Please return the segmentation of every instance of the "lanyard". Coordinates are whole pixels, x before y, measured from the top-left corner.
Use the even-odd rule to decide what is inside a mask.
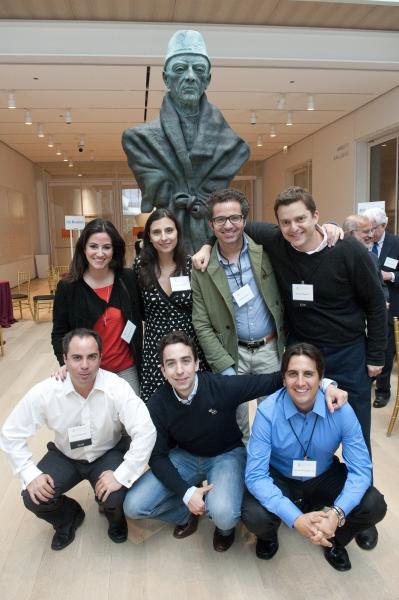
[[[290,257],[288,242],[285,243],[285,248],[291,269],[295,274],[295,276],[300,276],[301,283],[304,284],[305,280],[301,266],[297,261],[293,260],[291,256]],[[324,260],[328,253],[329,252],[323,252],[325,248],[317,254],[320,256],[320,260],[316,262],[315,266],[309,274],[307,278],[306,278],[309,284],[312,280],[315,273],[318,269]],[[294,249],[291,250],[294,252],[299,252]]]
[[[307,454],[315,429],[315,428],[319,415],[317,415],[315,420],[310,438],[307,445],[306,450],[304,447],[294,429],[292,424],[290,420],[288,420],[290,426],[294,434],[304,453],[304,459],[302,460],[308,460],[308,456]]]
[[[230,261],[225,257],[221,254],[220,249],[219,251],[222,258],[227,261],[227,266],[230,272],[234,279],[238,289],[239,289],[244,286],[243,285],[242,273],[241,262],[241,258],[242,248],[241,250],[238,259],[238,266],[239,278],[237,281],[236,275],[233,271]],[[244,243],[243,241],[243,245],[244,247]]]

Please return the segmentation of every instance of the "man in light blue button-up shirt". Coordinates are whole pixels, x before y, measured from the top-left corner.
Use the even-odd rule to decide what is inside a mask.
[[[324,368],[323,358],[319,350],[309,344],[301,343],[289,347],[283,358],[282,369],[285,387],[267,398],[258,408],[248,448],[246,475],[247,492],[244,501],[242,519],[249,529],[258,536],[256,551],[258,558],[269,559],[278,551],[277,531],[282,519],[289,528],[294,528],[313,543],[324,547],[325,557],[334,568],[343,571],[352,568],[345,547],[357,533],[381,520],[386,513],[386,505],[382,495],[372,485],[372,464],[356,415],[349,404],[332,414],[326,411],[324,396],[318,387]],[[334,454],[341,444],[343,463]]]

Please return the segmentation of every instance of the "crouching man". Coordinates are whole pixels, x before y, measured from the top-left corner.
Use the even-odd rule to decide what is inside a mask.
[[[0,446],[7,454],[23,485],[22,497],[26,508],[52,525],[55,530],[51,545],[52,550],[62,550],[74,540],[76,530],[83,521],[85,514],[78,502],[64,494],[85,478],[89,481],[109,523],[108,535],[113,542],[119,543],[127,540],[127,524],[123,512],[123,502],[127,490],[143,473],[155,442],[156,432],[146,407],[125,381],[114,374],[99,368],[102,348],[101,338],[96,332],[86,329],[74,329],[63,338],[63,351],[68,373],[65,382],[50,378],[34,386],[15,407],[3,426],[0,438]],[[54,441],[47,444],[48,451],[36,466],[33,461],[26,442],[43,424],[55,433]],[[122,424],[131,438],[130,449],[126,437],[122,436]]]
[[[249,444],[246,472],[246,492],[243,504],[242,519],[250,531],[257,535],[256,553],[259,558],[270,560],[278,550],[277,530],[282,520],[314,544],[323,546],[326,560],[338,571],[348,571],[351,565],[345,546],[361,531],[377,523],[384,518],[387,508],[383,495],[372,486],[372,464],[357,417],[348,403],[331,415],[326,409],[324,396],[318,387],[324,371],[324,362],[320,351],[310,344],[300,343],[289,347],[283,356],[282,371],[285,386],[262,403],[258,408]],[[334,454],[341,443],[343,463]]]
[[[180,540],[196,532],[199,516],[206,513],[215,525],[213,548],[219,552],[227,551],[234,540],[234,529],[241,516],[241,507],[244,488],[244,476],[246,453],[235,415],[238,404],[269,394],[282,386],[281,372],[262,375],[244,375],[227,377],[211,373],[198,373],[198,359],[195,345],[184,332],[177,331],[164,336],[160,343],[160,361],[163,374],[168,381],[153,394],[148,404],[149,412],[157,430],[157,439],[150,461],[151,470],[144,474],[128,492],[124,505],[125,515],[131,518],[156,518],[176,525],[173,535]],[[330,400],[346,401],[346,393],[329,385]],[[203,480],[207,480],[207,485],[202,485]]]

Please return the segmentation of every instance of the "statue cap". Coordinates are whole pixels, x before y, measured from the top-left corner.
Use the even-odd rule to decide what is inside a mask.
[[[204,39],[200,32],[193,30],[178,30],[173,35],[169,41],[166,54],[164,69],[170,59],[176,56],[184,54],[191,54],[200,55],[206,58],[210,68],[210,63],[208,54]]]

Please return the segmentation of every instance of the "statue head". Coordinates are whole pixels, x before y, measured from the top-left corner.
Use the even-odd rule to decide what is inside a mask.
[[[182,30],[176,32],[169,41],[165,61],[163,76],[164,81],[170,93],[171,99],[179,112],[189,115],[198,112],[200,98],[208,86],[211,78],[211,67],[205,43],[202,36],[199,32],[190,30]]]

